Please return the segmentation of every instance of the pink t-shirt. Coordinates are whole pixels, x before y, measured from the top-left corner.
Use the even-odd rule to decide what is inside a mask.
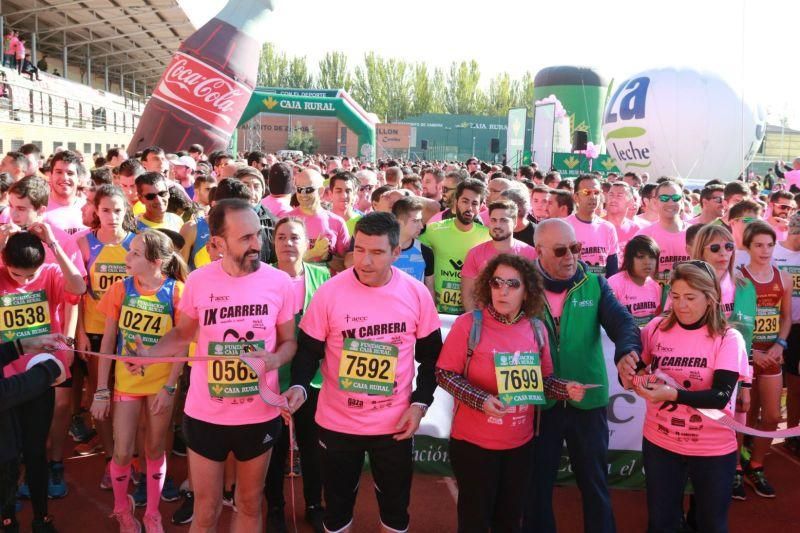
[[[501,324],[488,313],[484,311],[480,341],[476,347],[467,370],[466,378],[474,386],[493,395],[498,394],[494,355],[498,352],[539,352],[542,378],[551,375],[553,370],[545,327],[541,326],[544,346],[538,347],[530,320],[524,319],[512,325]],[[533,405],[511,406],[503,417],[498,418],[487,415],[466,405],[458,405],[452,422],[451,437],[467,441],[487,449],[499,450],[516,448],[528,442],[533,436]],[[446,339],[436,367],[464,375],[469,334],[473,323],[472,313],[466,313],[456,319]]]
[[[323,381],[316,413],[316,422],[324,428],[342,433],[365,435],[388,435],[397,431],[395,426],[404,412],[409,407],[415,370],[414,355],[416,340],[426,337],[440,327],[440,321],[430,294],[424,284],[392,266],[392,278],[385,286],[369,287],[359,282],[352,267],[330,279],[317,290],[300,323],[300,327],[306,334],[325,343],[325,356],[320,365]],[[389,394],[371,394],[348,390],[346,373],[347,363],[351,353],[377,349],[396,353],[394,384]],[[349,346],[348,357],[341,363],[346,340]],[[360,346],[362,340],[371,341],[364,347]]]
[[[649,226],[657,222],[657,219],[656,221],[652,221],[640,215],[636,215],[633,219],[633,222],[642,228]]]
[[[294,294],[294,300],[293,313],[296,314],[302,311],[305,303],[305,275],[303,274],[291,278],[292,286]]]
[[[426,224],[429,224],[443,220],[443,217],[444,213],[448,210],[443,210],[435,214],[429,219],[427,220]]]
[[[779,225],[774,223],[771,217],[770,218],[766,218],[766,220],[770,225],[776,234],[776,242],[780,242],[785,241],[788,237],[788,226],[784,224]]]
[[[721,308],[726,318],[729,319],[732,313],[734,304],[735,294],[735,282],[727,272],[724,277],[720,280],[721,296]]]
[[[6,267],[0,267],[0,325],[3,341],[40,336],[49,333],[63,333],[64,306],[68,303],[78,305],[81,296],[67,293],[64,287],[64,277],[58,265],[44,264],[36,277],[26,285],[18,285],[9,275]],[[25,372],[26,364],[34,354],[29,354],[14,361],[3,370],[6,377]],[[66,364],[66,352],[58,351],[56,355],[64,364],[69,374],[69,368]]]
[[[634,318],[634,322],[639,326],[643,327],[658,314],[661,306],[662,288],[660,284],[651,278],[646,279],[644,285],[640,286],[632,280],[627,272],[621,271],[607,279],[610,287],[621,304],[625,306]]]
[[[465,260],[461,273],[462,277],[473,279],[477,278],[481,271],[490,260],[500,253],[494,246],[494,241],[488,241],[477,245],[470,249],[466,256]],[[511,238],[511,249],[508,253],[515,255],[521,256],[533,261],[537,256],[535,248],[521,241]]]
[[[632,220],[627,218],[622,220],[621,225],[617,225],[610,221],[607,221],[615,227],[618,242],[620,256],[619,259],[620,266],[621,264],[626,244],[634,237],[643,226]]]
[[[592,222],[586,222],[580,219],[573,213],[564,220],[574,228],[577,241],[582,243],[581,258],[586,264],[591,272],[601,275],[605,275],[608,255],[619,255],[619,246],[616,231],[613,224],[598,217],[593,217]]]
[[[330,243],[330,250],[337,255],[342,256],[348,251],[350,243],[350,237],[347,230],[345,221],[341,217],[323,209],[315,215],[306,215],[301,209],[297,208],[289,212],[287,216],[299,217],[305,221],[306,229],[309,240],[309,249],[313,248],[317,239],[321,237],[327,237]]]
[[[656,280],[663,284],[668,282],[674,263],[691,259],[686,250],[686,234],[687,224],[683,222],[679,222],[680,231],[675,233],[666,231],[659,223],[655,223],[643,228],[637,232],[637,235],[646,235],[651,237],[657,243],[661,250],[658,267],[658,272],[656,276]]]
[[[647,364],[655,363],[656,367],[688,390],[706,390],[711,388],[714,370],[724,370],[740,373],[740,360],[746,357],[744,341],[740,333],[731,327],[723,337],[710,338],[706,327],[694,330],[687,330],[677,324],[667,331],[660,331],[657,327],[662,319],[655,319],[642,330],[642,359]],[[720,456],[736,451],[737,447],[735,433],[732,429],[706,418],[693,408],[680,404],[668,402],[648,402],[642,435],[652,443],[675,453],[693,456]],[[735,402],[735,392],[724,410],[728,415],[733,415]]]
[[[274,352],[277,343],[276,326],[294,320],[295,298],[290,277],[285,273],[263,263],[257,271],[241,277],[231,277],[223,270],[221,261],[215,261],[192,272],[188,277],[178,311],[199,322],[196,355],[229,355],[235,363],[224,361],[197,362],[193,364],[184,413],[196,419],[219,425],[241,425],[265,422],[279,416],[279,410],[263,402],[258,395],[258,377],[237,357],[248,347]],[[267,372],[267,385],[275,392],[279,391],[277,369]]]
[[[544,290],[550,313],[554,321],[557,328],[560,327],[560,318],[562,314],[564,302],[569,291],[566,290],[559,293]]]
[[[800,170],[792,170],[784,173],[786,189],[790,190],[791,186],[793,185],[800,188]]]
[[[51,196],[44,216],[44,220],[53,226],[59,228],[72,236],[79,231],[86,229],[86,227],[83,223],[81,209],[86,202],[85,198],[80,197],[75,200],[73,204],[69,205],[60,204]]]
[[[278,218],[282,218],[288,215],[293,209],[290,204],[290,197],[278,197],[271,195],[269,195],[263,199],[261,203],[265,207]]]

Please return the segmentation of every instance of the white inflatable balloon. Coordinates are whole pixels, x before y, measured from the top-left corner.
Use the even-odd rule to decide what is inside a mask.
[[[687,69],[665,68],[645,71],[624,81],[617,86],[608,102],[603,119],[603,130],[608,154],[615,159],[620,171],[648,172],[653,180],[661,176],[675,176],[697,182],[703,182],[715,178],[727,181],[736,178],[752,159],[761,144],[765,131],[765,115],[759,106],[750,105],[739,92],[715,74]]]

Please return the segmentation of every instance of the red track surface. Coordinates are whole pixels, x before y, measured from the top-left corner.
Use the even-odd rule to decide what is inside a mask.
[[[800,531],[800,460],[790,456],[778,444],[767,458],[766,467],[769,479],[775,487],[778,497],[772,500],[762,499],[747,488],[747,502],[733,502],[730,518],[731,531],[753,533],[765,531]],[[55,523],[60,533],[101,533],[117,531],[116,523],[108,517],[112,508],[111,492],[98,489],[103,466],[102,455],[84,458],[73,458],[66,462],[66,475],[70,492],[64,500],[51,500],[50,512],[55,516]],[[411,531],[444,533],[456,530],[455,505],[455,481],[431,476],[417,475],[414,480],[411,503]],[[611,494],[619,533],[640,532],[646,529],[647,512],[644,492],[616,490]],[[558,487],[555,492],[556,512],[560,532],[582,532],[581,506],[579,493],[575,487]],[[371,533],[377,531],[378,518],[376,502],[369,475],[364,474],[356,510],[355,532]],[[188,532],[188,526],[174,526],[168,521],[179,503],[161,503],[166,532]],[[186,469],[185,459],[172,456],[169,463],[170,473],[178,484],[184,480]],[[298,513],[298,532],[311,532],[303,520],[302,481],[299,477],[295,483]],[[30,505],[27,501],[20,517],[24,532],[30,529]],[[227,531],[232,510],[224,507],[219,532]],[[290,513],[291,509],[287,505],[287,522],[292,532]],[[287,479],[286,486],[287,501],[291,485]],[[143,510],[137,510],[137,516],[141,517]]]

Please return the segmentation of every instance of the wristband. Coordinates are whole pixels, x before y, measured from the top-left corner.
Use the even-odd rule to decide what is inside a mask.
[[[174,395],[176,391],[176,386],[170,386],[166,384],[161,387],[166,391],[169,396],[174,396]]]
[[[105,402],[110,401],[111,397],[110,391],[107,389],[103,389],[105,390],[98,390],[94,395],[93,399],[96,401]]]
[[[788,349],[788,344],[786,340],[781,338],[777,338],[774,342],[780,346],[785,350]]]

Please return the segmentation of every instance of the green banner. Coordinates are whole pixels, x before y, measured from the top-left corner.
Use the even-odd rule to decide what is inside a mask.
[[[591,169],[589,159],[582,154],[574,153],[559,153],[557,152],[553,154],[553,167],[564,177],[577,177],[578,175],[592,171],[600,172],[604,176],[611,172],[620,173],[615,160],[607,154],[602,154],[591,162]]]
[[[602,121],[607,93],[607,87],[601,86],[581,85],[575,84],[573,85],[558,85],[536,86],[534,90],[534,100],[541,100],[552,94],[556,96],[563,106],[570,119],[570,136],[577,130],[587,131],[588,140],[599,146],[603,142],[602,129]]]
[[[506,152],[507,163],[514,168],[520,166],[523,159],[527,117],[527,108],[515,108],[508,111],[508,123],[506,133],[507,137]]]

